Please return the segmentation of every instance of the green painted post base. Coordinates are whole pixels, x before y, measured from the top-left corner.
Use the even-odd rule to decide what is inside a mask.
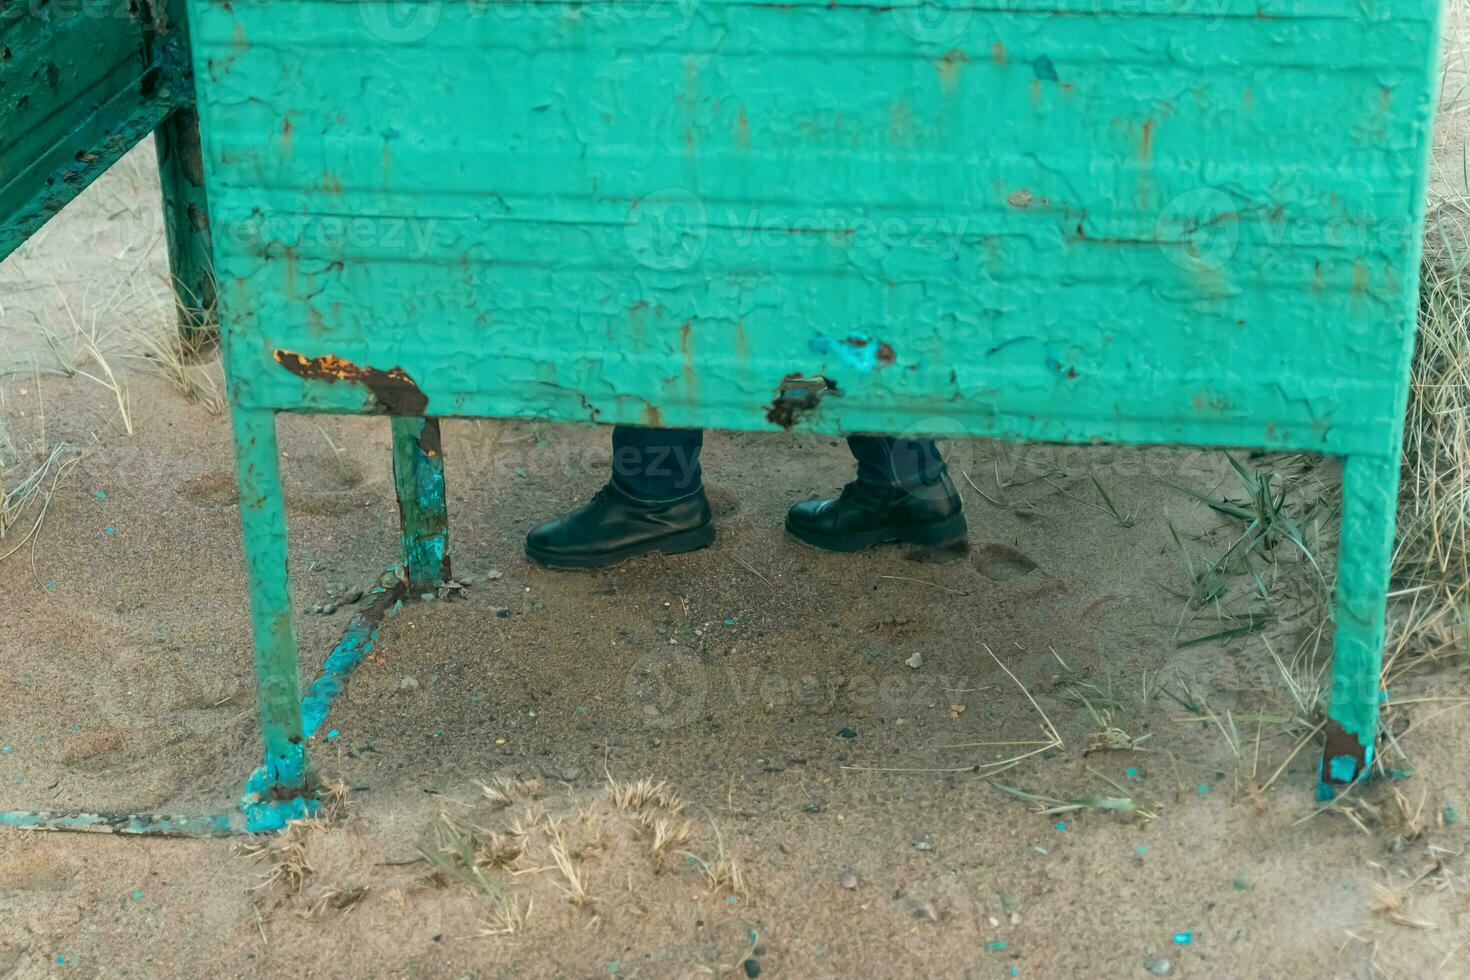
[[[1399,481],[1399,457],[1396,447],[1392,456],[1348,456],[1344,468],[1342,525],[1335,604],[1335,632],[1332,686],[1323,757],[1319,771],[1318,798],[1331,799],[1336,789],[1362,778],[1371,769],[1381,707],[1380,678],[1385,631],[1385,596],[1389,584]]]
[[[275,412],[235,408],[233,412],[243,537],[251,602],[260,717],[265,749],[264,764],[252,782],[258,796],[284,798],[296,795],[305,785],[307,767],[303,745],[297,647],[289,591],[287,535],[277,450]]]
[[[448,525],[439,419],[395,416],[391,420],[395,486],[400,512],[404,561],[409,584],[416,588],[431,588],[438,583],[452,579],[448,545]]]

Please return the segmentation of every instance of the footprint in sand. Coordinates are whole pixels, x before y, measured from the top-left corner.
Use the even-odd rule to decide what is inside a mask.
[[[1011,581],[1022,578],[1038,568],[1037,564],[1022,552],[1002,544],[986,544],[975,549],[972,560],[980,574],[991,581],[1000,582]]]

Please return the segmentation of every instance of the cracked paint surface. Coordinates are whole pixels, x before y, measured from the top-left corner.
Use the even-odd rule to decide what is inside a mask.
[[[1249,445],[1339,452],[1377,450],[1397,420],[1412,324],[1415,243],[1433,89],[1434,3],[1400,0],[1346,6],[1321,0],[1221,0],[1208,25],[1168,4],[1060,2],[956,6],[952,37],[907,30],[901,6],[707,2],[663,17],[601,17],[582,7],[548,6],[545,16],[510,22],[474,5],[434,5],[413,44],[372,29],[379,4],[193,2],[194,30],[212,207],[234,234],[217,240],[236,396],[246,406],[365,411],[351,390],[304,384],[262,365],[262,344],[402,369],[439,413],[766,430],[772,388],[790,373],[833,377],[846,395],[802,416],[800,427],[825,432],[909,430],[940,413],[978,436]],[[893,362],[866,360],[845,338],[885,343]]]

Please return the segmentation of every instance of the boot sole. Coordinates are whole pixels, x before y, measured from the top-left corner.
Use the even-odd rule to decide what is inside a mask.
[[[536,563],[549,568],[568,570],[582,570],[609,567],[638,556],[657,552],[669,555],[691,552],[708,546],[715,540],[716,532],[713,524],[707,524],[701,527],[678,533],[646,543],[595,556],[571,556],[550,554],[537,551],[528,546],[525,550],[526,556]]]
[[[967,524],[962,514],[956,514],[950,518],[930,524],[895,526],[857,533],[831,536],[809,530],[793,523],[788,516],[784,526],[787,532],[801,542],[828,551],[846,553],[860,552],[881,544],[900,543],[916,545],[934,549],[949,549],[964,544],[967,538]]]

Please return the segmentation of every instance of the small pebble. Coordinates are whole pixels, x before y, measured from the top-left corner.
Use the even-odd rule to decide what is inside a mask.
[[[401,691],[414,691],[419,689],[419,682],[412,676],[404,676],[401,680],[399,686]]]
[[[363,588],[352,588],[343,599],[346,604],[354,604],[360,601],[364,594]]]
[[[922,840],[912,842],[912,847],[921,851],[931,851],[935,848],[931,842]]]
[[[842,888],[849,890],[853,890],[857,888],[858,884],[858,879],[855,873],[849,871],[844,873],[839,880]]]
[[[846,739],[852,739],[856,737],[858,733],[854,730],[850,728],[843,728],[837,733],[839,737]]]
[[[493,581],[501,579],[504,573],[499,570],[490,570],[485,575],[485,579],[488,581]]]
[[[761,968],[757,960],[753,958],[747,958],[742,964],[745,975],[749,978],[758,978],[761,974]]]
[[[1165,958],[1155,960],[1151,960],[1145,963],[1145,969],[1152,974],[1160,975],[1167,974],[1171,968],[1171,964],[1169,960]]]
[[[332,602],[328,602],[321,605],[321,613],[325,615],[333,615],[337,610],[337,605]]]
[[[921,653],[916,652],[904,661],[906,665],[912,669],[920,669],[923,665],[924,659]]]
[[[437,597],[435,593],[429,592],[420,593],[420,600],[426,603],[431,603],[435,601]]]

